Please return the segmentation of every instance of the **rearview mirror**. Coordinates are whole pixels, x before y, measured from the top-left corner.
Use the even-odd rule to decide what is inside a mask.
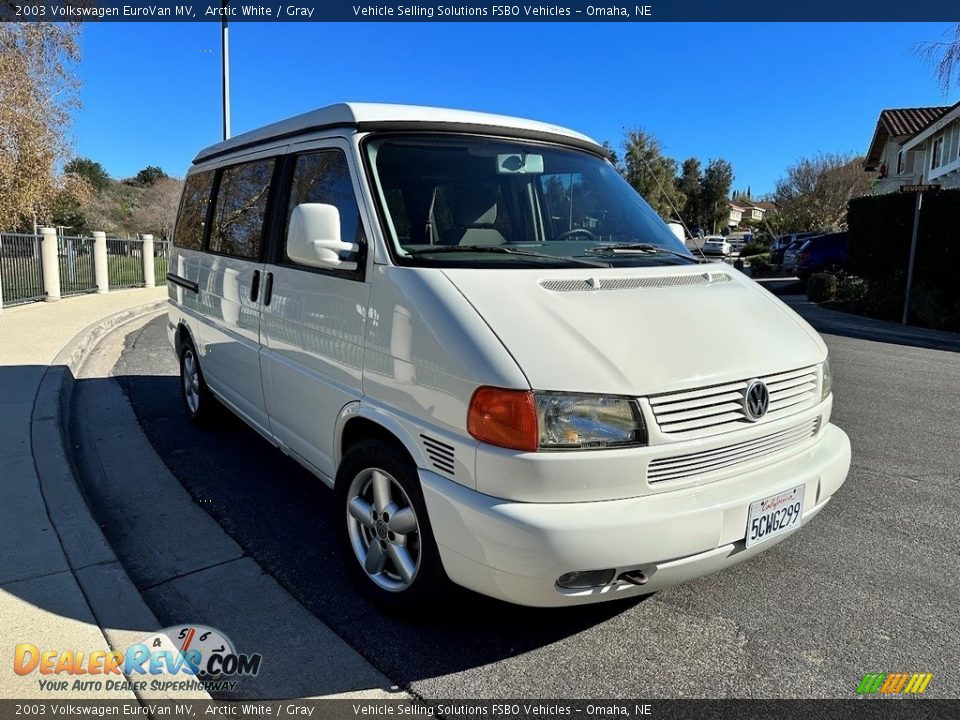
[[[357,269],[357,262],[340,260],[340,252],[358,252],[360,248],[356,243],[343,242],[341,238],[340,217],[338,208],[334,205],[318,203],[304,203],[296,206],[292,213],[288,232],[286,252],[289,258],[297,263],[311,267],[335,269],[353,271]]]

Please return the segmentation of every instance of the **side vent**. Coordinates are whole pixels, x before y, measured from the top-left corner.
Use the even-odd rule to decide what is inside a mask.
[[[427,455],[433,467],[441,471],[450,475],[454,475],[455,466],[454,457],[454,447],[436,439],[420,434]]]

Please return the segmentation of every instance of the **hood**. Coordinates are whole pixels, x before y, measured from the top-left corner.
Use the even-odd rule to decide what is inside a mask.
[[[518,269],[498,272],[480,269],[447,269],[443,271],[499,337],[534,389],[642,395],[740,380],[816,364],[826,357],[826,347],[813,329],[775,297],[741,273],[720,263],[699,266],[556,270]]]

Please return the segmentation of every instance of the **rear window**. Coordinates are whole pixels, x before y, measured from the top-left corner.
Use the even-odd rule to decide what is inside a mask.
[[[179,214],[174,237],[174,243],[177,247],[193,250],[200,250],[203,244],[204,232],[214,175],[214,171],[206,171],[193,174],[187,177],[184,187]]]
[[[260,258],[265,213],[275,162],[274,157],[229,167],[223,170],[218,188],[215,217],[209,245],[211,251],[245,259],[255,260]]]

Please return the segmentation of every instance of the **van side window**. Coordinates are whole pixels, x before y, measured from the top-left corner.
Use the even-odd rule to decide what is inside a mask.
[[[214,175],[213,171],[194,173],[186,178],[174,238],[174,245],[181,248],[192,250],[200,250],[203,244],[204,232]]]
[[[334,205],[339,209],[341,228],[341,239],[346,242],[354,242],[360,244],[364,242],[362,226],[360,222],[359,211],[346,158],[339,148],[300,155],[296,159],[288,203],[284,237],[288,228],[293,209],[300,203],[321,203]],[[292,262],[286,254],[284,249],[284,262]]]
[[[223,169],[217,195],[215,218],[209,244],[210,251],[257,261],[260,257],[265,213],[275,162],[274,157],[233,166]]]

